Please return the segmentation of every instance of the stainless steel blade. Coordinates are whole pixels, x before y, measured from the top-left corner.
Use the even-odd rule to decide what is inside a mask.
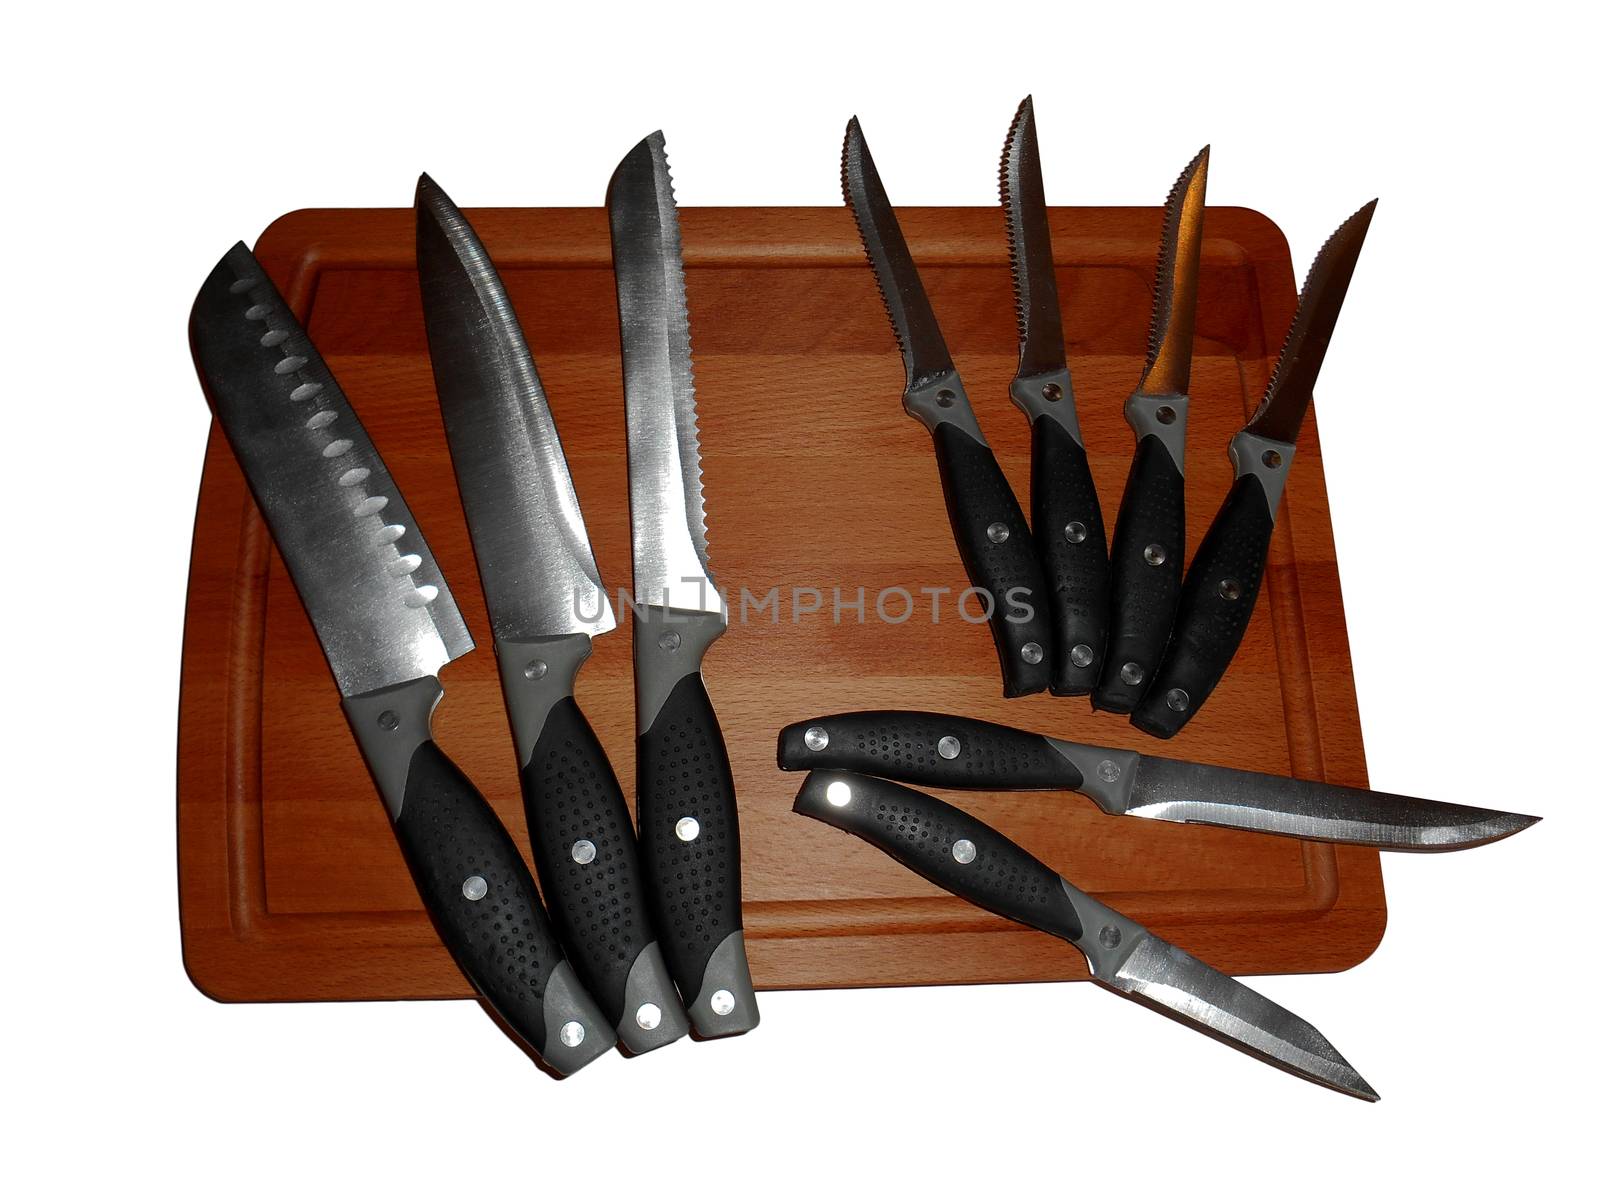
[[[1147,395],[1187,395],[1189,386],[1200,251],[1210,146],[1203,148],[1180,174],[1167,198],[1157,264],[1145,370],[1137,391]]]
[[[842,183],[845,201],[852,212],[903,357],[909,392],[954,369],[951,358],[919,275],[856,118],[852,117],[847,127],[842,156]]]
[[[1018,377],[1058,371],[1066,367],[1066,354],[1031,95],[1022,101],[1007,135],[1000,167],[1000,194],[1005,216],[1019,338]]]
[[[442,189],[424,174],[416,191],[417,257],[430,355],[449,445],[495,637],[516,640],[584,633],[595,636],[615,628],[616,621],[598,571],[555,423],[536,367],[500,277],[471,225]]]
[[[1376,206],[1376,198],[1346,220],[1321,248],[1307,275],[1297,310],[1262,401],[1245,428],[1257,436],[1294,445]]]
[[[622,339],[632,532],[634,598],[640,603],[704,612],[726,611],[709,570],[689,326],[678,216],[660,130],[641,141],[617,166],[607,190]]]
[[[202,382],[311,619],[342,694],[352,696],[436,674],[444,664],[472,649],[473,643],[443,577],[400,492],[329,369],[254,256],[241,242],[224,256],[200,290],[191,315],[191,342]]]

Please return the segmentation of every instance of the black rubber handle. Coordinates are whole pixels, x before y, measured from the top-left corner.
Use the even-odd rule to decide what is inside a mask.
[[[1002,790],[1077,790],[1083,783],[1082,774],[1041,735],[969,718],[914,711],[862,711],[822,717],[789,725],[779,733],[778,764],[784,770],[836,769],[867,774],[916,785],[957,789]]]
[[[1083,935],[1080,921],[1058,874],[994,829],[961,810],[925,794],[888,781],[845,772],[817,771],[806,778],[795,801],[794,811],[859,836],[937,886],[1000,916],[1074,942]]]
[[[1098,680],[1105,657],[1110,621],[1110,568],[1101,508],[1085,451],[1056,420],[1041,416],[1032,424],[1032,531],[1050,592],[1055,650],[1049,688],[1056,695],[1077,695],[1090,693]]]
[[[1118,713],[1130,713],[1143,698],[1157,670],[1173,625],[1181,588],[1185,523],[1183,475],[1158,437],[1149,434],[1138,442],[1119,511],[1110,553],[1111,581],[1111,618],[1105,665],[1091,699],[1095,708]]]
[[[520,780],[535,862],[557,932],[583,982],[631,1051],[650,1050],[687,1032],[688,1022],[669,980],[655,977],[651,962],[639,960],[657,938],[647,908],[647,895],[632,819],[610,762],[577,703],[568,695],[550,708]],[[635,1018],[641,1003],[655,1005],[643,1029]],[[628,995],[631,976],[635,995]]]
[[[1136,728],[1167,739],[1181,730],[1206,701],[1225,672],[1244,637],[1262,581],[1275,521],[1263,488],[1253,475],[1236,480],[1198,549],[1185,579],[1174,631],[1165,658],[1145,698],[1131,718]]]
[[[431,740],[422,742],[411,755],[395,832],[419,892],[441,938],[463,973],[506,1026],[556,1070],[567,1074],[612,1047],[616,1037],[596,1009],[592,1018],[584,1016],[594,1001],[560,980],[571,973],[521,854],[495,813],[458,767]],[[576,1032],[551,1025],[575,1020],[583,1027]],[[559,986],[568,991],[549,1005],[546,996]]]
[[[990,448],[947,421],[934,427],[933,437],[948,517],[970,584],[986,593],[990,627],[1000,661],[1004,696],[1012,697],[1043,692],[1048,686],[1054,647],[1049,618],[1049,595],[1021,509]]]

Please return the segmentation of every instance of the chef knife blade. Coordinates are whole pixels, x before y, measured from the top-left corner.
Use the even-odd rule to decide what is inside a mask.
[[[680,232],[662,134],[658,131],[641,141],[618,165],[607,191],[622,340],[634,578],[633,638],[638,739],[638,818],[644,865],[668,965],[685,999],[695,1032],[705,1038],[748,1032],[760,1021],[742,933],[739,829],[734,784],[721,731],[700,674],[706,648],[726,631],[726,608],[708,568],[699,443]]]
[[[1145,374],[1123,408],[1137,445],[1117,516],[1110,549],[1111,617],[1107,656],[1091,701],[1095,708],[1116,713],[1130,713],[1148,689],[1170,635],[1180,593],[1185,548],[1184,459],[1191,355],[1209,150],[1203,148],[1180,175],[1167,200],[1158,257]]]
[[[1084,953],[1095,981],[1297,1076],[1360,1099],[1376,1101],[1377,1093],[1318,1031],[1298,1016],[1159,938],[1128,917],[1095,900],[995,830],[965,812],[925,794],[887,781],[841,771],[816,771],[807,776],[797,796],[793,811],[856,835],[936,885],[993,913],[1068,941]]]
[[[1222,677],[1243,639],[1260,587],[1277,511],[1294,454],[1297,437],[1375,208],[1375,199],[1345,221],[1322,248],[1308,273],[1301,299],[1262,402],[1248,423],[1229,443],[1236,479],[1188,568],[1167,653],[1146,695],[1131,717],[1136,728],[1160,737],[1172,737],[1199,711]]]
[[[591,638],[615,628],[615,618],[601,582],[548,399],[502,280],[470,223],[440,187],[423,174],[416,193],[418,271],[431,360],[450,450],[482,581],[507,710],[516,744],[523,798],[536,867],[558,934],[580,977],[630,1052],[641,1053],[671,1043],[688,1032],[688,1022],[661,954],[649,913],[631,816],[608,758],[573,695],[576,673],[592,651]]]
[[[1012,400],[1029,418],[1032,438],[1031,529],[1049,590],[1054,650],[1049,690],[1056,695],[1088,694],[1096,686],[1105,656],[1110,604],[1110,570],[1102,512],[1081,435],[1066,354],[1031,95],[1020,104],[1003,148],[1000,171],[1000,195],[1005,217],[1019,331],[1019,364],[1010,389]]]
[[[990,628],[1000,660],[1004,695],[1019,696],[1046,690],[1055,648],[1047,608],[1050,596],[1021,509],[978,425],[856,118],[849,120],[842,158],[842,182],[846,203],[851,210],[902,353],[907,378],[902,404],[932,435],[948,517],[970,583],[984,595]]]
[[[447,585],[401,494],[329,369],[261,266],[241,242],[223,256],[198,293],[190,319],[191,343],[200,380],[308,612],[342,695],[345,712],[382,797],[413,879],[444,944],[503,1025],[561,1075],[577,1070],[615,1044],[615,1034],[566,962],[513,839],[475,788],[431,739],[431,713],[443,693],[436,672],[473,646]]]
[[[1319,841],[1368,845],[1388,850],[1442,851],[1466,849],[1507,837],[1538,821],[1537,817],[1144,755],[1132,751],[1085,745],[973,719],[925,712],[875,711],[838,714],[790,724],[778,736],[778,764],[785,770],[839,769],[921,786],[984,790],[1068,790],[1086,795],[1106,813],[1181,823],[1221,826]]]

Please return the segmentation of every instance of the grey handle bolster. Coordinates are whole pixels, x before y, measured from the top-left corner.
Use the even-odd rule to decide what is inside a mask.
[[[1075,403],[1070,370],[1063,368],[1056,371],[1014,378],[1010,388],[1012,402],[1027,415],[1030,424],[1041,419],[1055,421],[1081,449],[1084,445]]]
[[[703,1038],[714,1038],[745,1033],[755,1028],[760,1022],[760,1014],[750,974],[742,930],[733,930],[714,950],[708,962],[699,993],[688,1006],[689,1017],[697,1034]]]
[[[1110,983],[1138,945],[1149,935],[1143,926],[1079,889],[1062,877],[1060,883],[1077,914],[1083,934],[1074,942],[1087,958],[1093,977],[1101,982]]]
[[[962,430],[981,445],[987,446],[959,374],[953,369],[903,393],[903,403],[907,412],[924,425],[931,434],[940,424],[951,424]]]
[[[533,753],[550,712],[557,703],[573,694],[577,671],[592,653],[592,640],[588,634],[579,632],[558,637],[520,640],[496,638],[494,645],[504,698],[517,752],[519,767],[526,767]]]
[[[403,807],[406,781],[413,756],[419,745],[431,740],[431,716],[443,694],[442,686],[436,677],[428,676],[416,680],[343,699],[342,706],[392,821],[399,819]]]
[[[1091,799],[1103,811],[1110,815],[1124,815],[1129,807],[1141,757],[1137,752],[1075,743],[1045,736],[1044,741],[1077,769],[1082,778],[1082,784],[1075,790]]]
[[[1133,431],[1137,442],[1148,436],[1155,436],[1167,450],[1180,475],[1184,472],[1184,458],[1189,397],[1185,395],[1152,395],[1135,391],[1124,404],[1125,418]]]
[[[1230,442],[1228,451],[1237,479],[1250,475],[1257,479],[1265,494],[1269,514],[1275,517],[1295,453],[1295,444],[1265,438],[1243,429]]]
[[[700,671],[704,655],[711,644],[726,631],[726,618],[719,612],[695,612],[652,605],[639,605],[634,612],[633,650],[634,654],[637,732],[641,734],[648,732],[679,679]]]

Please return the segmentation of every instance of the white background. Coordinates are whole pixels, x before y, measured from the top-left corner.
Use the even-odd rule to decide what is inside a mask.
[[[1401,4],[1331,9],[1137,6],[1127,18],[1013,1],[879,15],[868,5],[589,7],[590,18],[463,2],[365,10],[277,1],[178,10],[131,4],[11,18],[4,53],[5,598],[11,653],[3,830],[5,1191],[144,1189],[175,1195],[351,1191],[467,1197],[630,1187],[699,1196],[1008,1190],[1344,1195],[1366,1189],[1493,1194],[1551,1183],[1583,1160],[1594,1113],[1595,652],[1595,194],[1591,182],[1592,36],[1533,3],[1412,17]],[[299,206],[403,206],[424,167],[466,205],[599,204],[614,161],[645,132],[666,128],[682,204],[838,204],[838,146],[846,117],[859,111],[897,202],[992,205],[998,139],[1025,91],[1037,98],[1048,192],[1056,203],[1151,204],[1200,143],[1214,144],[1210,199],[1271,214],[1303,267],[1329,229],[1374,193],[1382,202],[1317,396],[1371,778],[1375,787],[1544,813],[1546,822],[1514,840],[1463,855],[1386,858],[1389,933],[1371,960],[1344,975],[1259,980],[1260,989],[1319,1024],[1386,1097],[1371,1107],[1307,1086],[1088,985],[764,995],[762,1029],[746,1039],[601,1062],[561,1086],[532,1069],[472,1003],[219,1006],[194,991],[180,967],[172,796],[176,693],[189,538],[207,416],[189,361],[184,320],[195,289],[224,247]]]

